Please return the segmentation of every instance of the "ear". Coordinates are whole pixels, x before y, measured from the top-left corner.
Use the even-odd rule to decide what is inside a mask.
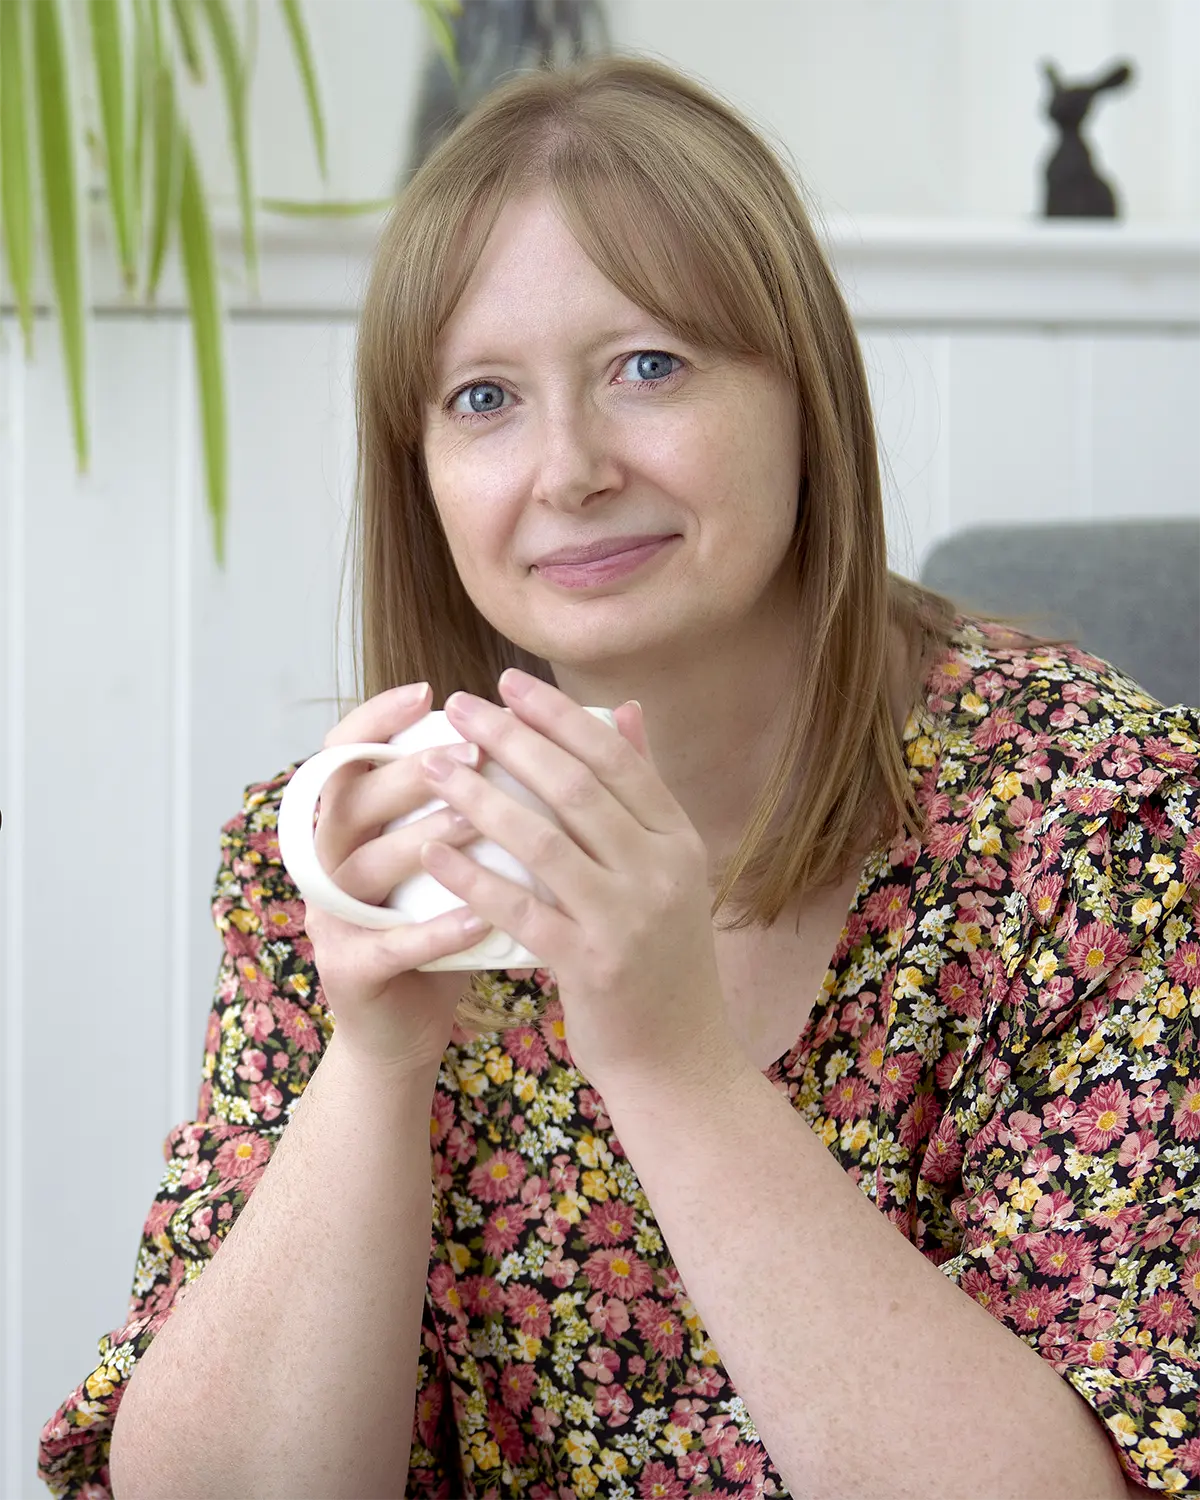
[[[1123,63],[1117,65],[1093,86],[1096,93],[1105,90],[1122,86],[1128,82],[1132,76],[1132,70],[1129,64]]]

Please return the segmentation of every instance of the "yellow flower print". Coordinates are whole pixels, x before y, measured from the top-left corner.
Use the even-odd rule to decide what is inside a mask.
[[[1163,1438],[1150,1439],[1145,1437],[1138,1443],[1138,1451],[1133,1457],[1153,1471],[1163,1468],[1174,1456],[1169,1446]]]
[[[471,1447],[471,1455],[477,1467],[483,1470],[490,1470],[499,1467],[501,1460],[500,1450],[496,1441],[491,1438],[484,1439],[483,1434],[478,1434],[472,1442]]]
[[[248,934],[259,931],[260,927],[259,919],[254,912],[246,908],[236,908],[230,911],[228,921],[244,934]]]
[[[501,1084],[506,1082],[513,1076],[513,1060],[507,1052],[497,1055],[498,1049],[492,1049],[484,1065],[485,1071],[494,1084]]]
[[[572,1470],[572,1478],[575,1492],[583,1500],[590,1500],[597,1492],[599,1483],[596,1474],[590,1465],[583,1465]]]
[[[1151,1008],[1147,1007],[1140,1011],[1137,1021],[1131,1025],[1129,1034],[1134,1046],[1140,1048],[1154,1045],[1161,1035],[1164,1023],[1161,1016],[1155,1014]]]
[[[472,1253],[466,1246],[449,1240],[447,1248],[450,1262],[456,1275],[461,1275],[473,1261]]]
[[[825,1117],[819,1132],[819,1137],[828,1148],[837,1140],[839,1132],[837,1122],[831,1118]]]
[[[1026,1179],[1019,1182],[1010,1183],[1008,1190],[1013,1206],[1023,1212],[1028,1212],[1032,1209],[1043,1194],[1041,1187],[1032,1179]]]
[[[1010,770],[997,779],[991,787],[991,795],[1002,801],[1008,801],[1020,795],[1022,786],[1020,778],[1016,772]]]
[[[927,736],[920,736],[911,743],[908,752],[910,763],[918,767],[927,768],[933,766],[936,761],[936,750],[933,740]]]
[[[1166,880],[1175,872],[1177,862],[1168,855],[1160,852],[1153,854],[1146,863],[1146,870],[1153,878],[1156,883],[1161,883]]]
[[[104,1365],[97,1369],[87,1378],[86,1387],[89,1397],[96,1399],[111,1395],[115,1385],[120,1379],[119,1373],[110,1366]]]
[[[1118,1412],[1106,1418],[1106,1424],[1123,1446],[1130,1447],[1138,1441],[1138,1431],[1130,1416],[1124,1412]]]
[[[988,824],[975,836],[969,840],[969,845],[972,850],[986,856],[998,854],[1003,846],[1002,836],[997,825],[993,824]]]
[[[622,1477],[628,1470],[628,1461],[624,1455],[605,1447],[593,1462],[592,1467],[599,1478],[603,1480],[616,1480]]]
[[[870,1128],[867,1119],[860,1119],[843,1126],[841,1141],[841,1149],[856,1155],[861,1154],[867,1144],[870,1137]]]
[[[610,1195],[608,1187],[608,1176],[606,1171],[602,1169],[592,1169],[584,1172],[580,1178],[580,1188],[587,1198],[602,1202],[607,1200]]]
[[[537,1083],[534,1077],[522,1070],[518,1075],[513,1087],[513,1095],[523,1103],[529,1103],[535,1096],[537,1092]]]
[[[612,1166],[613,1160],[612,1154],[602,1140],[594,1135],[583,1134],[576,1143],[576,1155],[583,1166],[591,1168],[608,1168]]]
[[[1187,1006],[1188,1001],[1181,985],[1174,985],[1169,990],[1159,1001],[1158,1008],[1161,1014],[1173,1019]]]
[[[1186,1429],[1186,1420],[1184,1414],[1181,1410],[1160,1405],[1157,1409],[1158,1421],[1151,1423],[1152,1430],[1162,1434],[1164,1438],[1170,1438],[1177,1439],[1183,1436]]]
[[[962,707],[966,712],[978,715],[986,714],[988,710],[987,703],[974,692],[967,692],[961,696],[960,702]]]
[[[1172,880],[1163,896],[1163,905],[1165,910],[1171,910],[1176,906],[1186,893],[1187,887],[1184,882]]]
[[[563,1440],[568,1461],[577,1465],[588,1465],[591,1461],[593,1451],[599,1447],[598,1440],[592,1433],[578,1429],[574,1429],[566,1434]]]
[[[544,1342],[540,1337],[518,1329],[512,1335],[512,1347],[517,1358],[527,1363],[533,1363],[540,1353]]]
[[[1070,1095],[1078,1086],[1083,1072],[1078,1064],[1074,1061],[1061,1064],[1054,1068],[1050,1074],[1049,1081],[1051,1089],[1055,1091],[1063,1090]]]
[[[1058,962],[1056,955],[1049,951],[1043,951],[1038,956],[1032,970],[1032,976],[1036,984],[1043,984],[1057,972]]]
[[[1162,911],[1160,903],[1152,897],[1147,896],[1139,899],[1134,903],[1131,914],[1133,922],[1140,925],[1149,925],[1156,922]]]

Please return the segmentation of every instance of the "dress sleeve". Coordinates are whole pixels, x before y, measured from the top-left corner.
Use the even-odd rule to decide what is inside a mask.
[[[164,1142],[165,1169],[143,1226],[125,1323],[98,1340],[98,1363],[45,1424],[40,1435],[37,1473],[52,1495],[111,1500],[108,1458],[114,1419],[132,1371],[175,1306],[206,1267],[255,1188],[333,1030],[333,1018],[325,1005],[304,927],[304,904],[281,862],[276,835],[277,805],[294,766],[273,780],[247,789],[242,810],[221,831],[221,859],[211,909],[224,946],[206,1037],[196,1119],[174,1126]],[[428,1294],[419,1354],[418,1392],[407,1494],[425,1497],[450,1495],[456,1454],[446,1374]]]
[[[1200,1006],[1200,784],[1190,771],[1197,757],[1166,747],[1156,769],[1122,792],[1100,765],[1062,790],[1010,902],[1012,940],[997,951],[996,1006],[973,1086],[959,1095],[952,1112],[962,1151],[962,1192],[951,1207],[963,1230],[960,1250],[940,1268],[1051,1364],[1094,1410],[1132,1483],[1173,1493],[1200,1494]]]

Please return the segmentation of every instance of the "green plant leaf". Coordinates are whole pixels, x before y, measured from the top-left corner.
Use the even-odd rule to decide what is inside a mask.
[[[456,49],[454,31],[447,17],[460,14],[462,5],[454,0],[418,0],[419,5],[452,77],[456,82],[460,81],[461,75]]]
[[[150,0],[150,33],[153,73],[153,84],[150,102],[151,136],[153,147],[150,228],[146,296],[150,302],[155,298],[172,230],[176,223],[183,167],[183,136],[175,96],[175,81],[158,8],[159,0]]]
[[[67,17],[62,0],[31,0],[36,87],[46,227],[72,411],[76,456],[80,471],[86,470],[88,462],[86,407],[86,356],[81,225],[78,188],[78,147],[72,116],[73,91],[68,71],[68,54],[65,33]]]
[[[133,90],[132,132],[130,158],[130,207],[137,258],[141,259],[145,208],[146,140],[151,128],[154,79],[154,56],[147,10],[148,0],[132,0],[134,37],[132,70]]]
[[[126,289],[134,288],[137,280],[136,243],[129,189],[129,170],[130,162],[125,84],[126,47],[122,31],[120,8],[116,0],[89,0],[89,13],[93,58],[102,125],[109,205]]]
[[[211,225],[202,181],[187,127],[181,127],[183,163],[180,202],[180,243],[190,313],[202,432],[208,508],[212,526],[217,562],[223,569],[227,492],[227,434],[220,294]]]
[[[301,76],[306,98],[314,143],[322,179],[328,181],[325,126],[312,50],[299,0],[281,0],[283,15]]]
[[[202,9],[209,24],[223,81],[228,109],[230,136],[234,152],[241,212],[243,252],[252,296],[257,294],[257,241],[251,181],[248,114],[249,94],[241,47],[226,0],[201,0]]]
[[[26,359],[33,357],[33,313],[32,290],[34,229],[28,109],[26,98],[25,4],[0,0],[0,226],[5,246],[8,272],[17,306]]]
[[[339,200],[313,201],[272,198],[260,198],[258,202],[259,207],[268,212],[294,217],[349,217],[377,213],[392,207],[395,202],[394,198],[386,198],[363,200]]]
[[[195,0],[171,0],[172,11],[176,25],[176,31],[187,70],[196,83],[204,83],[204,67],[194,9]]]

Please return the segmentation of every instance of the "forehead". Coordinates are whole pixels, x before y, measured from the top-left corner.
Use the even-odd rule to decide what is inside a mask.
[[[504,205],[438,341],[442,363],[472,352],[477,340],[511,336],[516,330],[525,337],[565,326],[592,335],[597,323],[653,323],[653,319],[601,272],[576,239],[557,204],[547,195],[539,194],[512,200]]]

